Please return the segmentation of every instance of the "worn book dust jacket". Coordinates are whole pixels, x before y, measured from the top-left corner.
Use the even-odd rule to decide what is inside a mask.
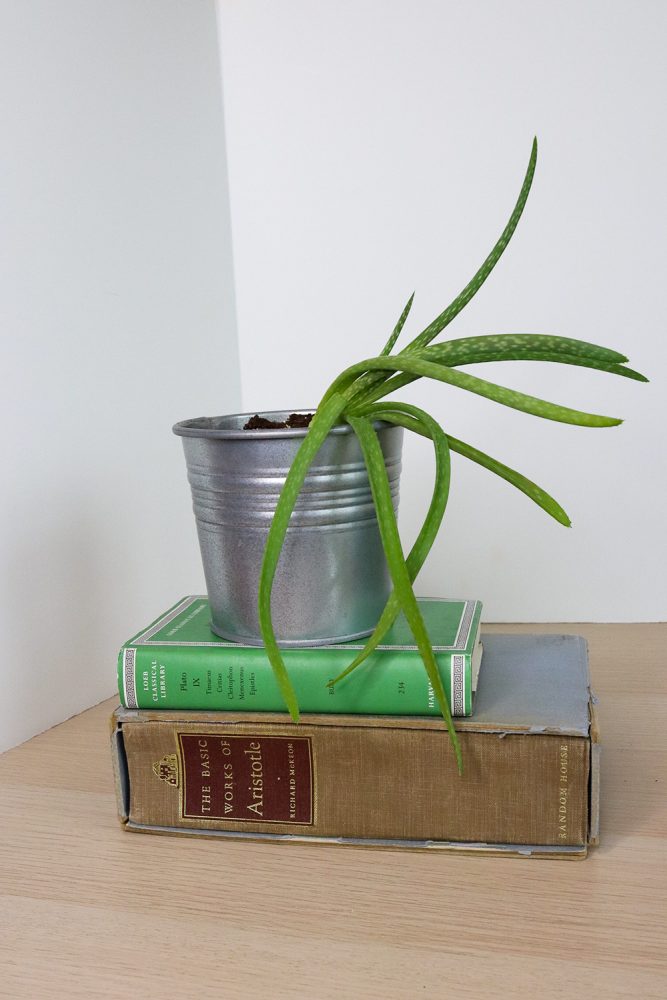
[[[345,843],[372,846],[510,853],[533,857],[583,857],[598,838],[599,742],[590,687],[586,645],[582,637],[559,635],[487,635],[474,717],[456,719],[465,770],[459,777],[444,724],[436,718],[407,716],[304,715],[297,725],[284,713],[220,713],[118,709],[112,718],[112,747],[121,822],[127,830],[201,836]]]

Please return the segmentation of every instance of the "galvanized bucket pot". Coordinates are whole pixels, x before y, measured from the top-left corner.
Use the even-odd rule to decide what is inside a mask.
[[[291,518],[272,591],[272,613],[277,639],[284,647],[337,643],[370,635],[390,594],[390,581],[360,445],[348,424],[333,428],[313,462]],[[254,645],[262,645],[257,609],[259,576],[265,543],[275,507],[289,467],[307,430],[301,429],[242,430],[250,414],[238,414],[219,417],[190,419],[176,424],[173,429],[183,442],[214,631],[223,638]],[[398,506],[403,429],[385,423],[376,424],[385,458],[395,510]],[[276,421],[285,421],[288,411],[263,414]]]

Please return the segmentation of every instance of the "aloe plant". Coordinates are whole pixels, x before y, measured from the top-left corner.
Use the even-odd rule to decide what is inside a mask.
[[[401,609],[408,620],[449,733],[460,771],[462,767],[461,753],[449,706],[426,629],[412,586],[433,544],[445,512],[450,482],[450,451],[460,454],[511,483],[562,525],[571,525],[566,512],[547,492],[516,471],[446,432],[433,417],[414,405],[382,399],[419,378],[432,378],[542,418],[588,427],[612,427],[622,420],[571,409],[490,382],[458,369],[462,366],[490,361],[535,360],[582,366],[645,382],[647,378],[626,366],[627,358],[614,350],[570,338],[533,334],[489,335],[432,343],[475,295],[499,260],[514,233],[530,191],[537,159],[537,140],[533,141],[529,163],[516,205],[498,241],[472,279],[450,305],[400,352],[392,353],[409,314],[414,298],[413,292],[381,353],[347,368],[330,385],[319,404],[286,479],[268,535],[259,585],[259,618],[266,649],[288,709],[296,722],[299,716],[297,700],[277,644],[271,617],[271,589],[290,517],[311,462],[333,426],[347,421],[359,439],[367,470],[393,590],[375,630],[363,648],[334,684],[358,667],[379,644]],[[424,522],[410,554],[404,556],[392,503],[384,460],[373,422],[382,419],[432,440],[436,470],[433,496]]]

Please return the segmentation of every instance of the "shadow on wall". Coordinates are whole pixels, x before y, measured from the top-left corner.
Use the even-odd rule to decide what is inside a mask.
[[[100,507],[77,494],[76,503],[66,496],[35,499],[23,504],[13,536],[7,541],[7,585],[2,614],[6,615],[4,646],[7,655],[0,666],[3,693],[0,750],[8,748],[111,695],[114,690],[113,660],[109,662],[107,652],[111,643],[120,645],[112,624],[118,617],[118,574],[109,570],[109,546],[113,546],[118,560],[118,536],[102,521]]]

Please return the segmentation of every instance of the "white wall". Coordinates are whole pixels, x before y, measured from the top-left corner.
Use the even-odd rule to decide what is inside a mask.
[[[664,620],[667,604],[664,569],[665,421],[663,374],[666,369],[664,298],[667,150],[664,128],[666,6],[663,2],[479,0],[469,3],[416,0],[341,0],[314,5],[306,0],[219,0],[230,188],[244,409],[313,406],[332,377],[347,364],[378,352],[413,287],[418,291],[407,333],[414,335],[460,291],[494,243],[515,201],[535,132],[540,136],[540,156],[534,190],[514,241],[486,287],[449,329],[451,337],[490,332],[551,332],[595,341],[622,350],[654,380],[648,387],[599,373],[531,364],[477,367],[477,373],[576,407],[626,417],[621,429],[576,429],[517,413],[445,386],[420,385],[404,393],[436,414],[447,429],[524,472],[555,494],[573,517],[572,531],[559,526],[507,485],[455,456],[452,498],[445,528],[420,578],[421,593],[480,596],[489,620]],[[430,488],[428,450],[411,441],[407,446],[401,517],[407,540],[415,536]]]
[[[239,387],[215,7],[213,0],[4,0],[1,11],[0,304],[5,360],[2,397],[5,484],[0,536],[3,567],[0,676],[0,751],[114,693],[116,651],[127,637],[183,594],[204,588],[180,441],[170,433],[173,422],[184,417],[239,409]]]

